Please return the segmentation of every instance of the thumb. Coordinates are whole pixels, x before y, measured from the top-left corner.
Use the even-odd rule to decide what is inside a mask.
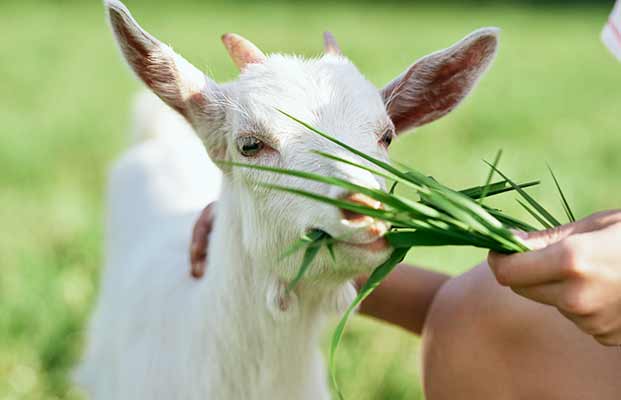
[[[575,224],[572,223],[540,231],[526,232],[520,232],[518,235],[531,250],[537,250],[542,249],[550,245],[558,242],[566,238],[575,232]]]
[[[516,236],[520,237],[531,250],[538,250],[560,241],[574,234],[587,232],[593,229],[592,222],[588,219],[586,219],[540,231],[528,232],[518,232]]]

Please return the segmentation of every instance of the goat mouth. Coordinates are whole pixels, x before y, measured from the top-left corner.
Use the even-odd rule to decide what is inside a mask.
[[[319,229],[315,229],[315,231],[319,231],[332,243],[359,250],[363,250],[371,252],[380,252],[385,250],[389,248],[390,246],[388,242],[383,235],[379,235],[372,239],[363,242],[359,242],[350,240],[343,238],[334,237],[328,233],[324,231]]]
[[[371,252],[380,252],[385,250],[389,248],[389,244],[387,240],[382,236],[373,241],[365,243],[355,243],[344,241],[338,241],[346,246],[354,248]]]

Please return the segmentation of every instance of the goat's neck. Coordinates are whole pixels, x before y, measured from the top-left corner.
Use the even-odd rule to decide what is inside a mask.
[[[203,303],[211,305],[207,311],[216,325],[210,324],[206,333],[210,341],[218,344],[209,351],[216,354],[214,361],[223,375],[220,379],[231,380],[231,385],[239,385],[239,390],[264,387],[272,392],[278,387],[285,391],[282,395],[289,398],[303,398],[302,393],[317,392],[316,385],[324,385],[324,370],[318,348],[318,337],[324,313],[320,298],[316,296],[305,298],[282,298],[282,285],[273,273],[269,258],[248,254],[241,242],[244,233],[240,213],[239,196],[230,189],[230,184],[225,182],[219,203],[214,229],[210,239],[208,267],[204,285]],[[245,393],[238,393],[239,398],[248,398]]]

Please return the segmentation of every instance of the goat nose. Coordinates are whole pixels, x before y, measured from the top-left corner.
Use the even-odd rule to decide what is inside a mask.
[[[350,193],[342,197],[342,200],[357,204],[374,209],[383,209],[382,203],[366,195],[359,193]],[[374,218],[358,213],[349,210],[341,209],[342,214],[344,219],[350,222],[359,223],[372,222]]]

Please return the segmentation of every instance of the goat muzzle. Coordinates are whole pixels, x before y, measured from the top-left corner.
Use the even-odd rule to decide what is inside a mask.
[[[340,199],[359,205],[377,210],[383,209],[382,203],[366,195],[359,193],[349,193]],[[340,209],[344,220],[352,223],[361,224],[366,222],[371,223],[373,222],[374,218],[350,210]]]

